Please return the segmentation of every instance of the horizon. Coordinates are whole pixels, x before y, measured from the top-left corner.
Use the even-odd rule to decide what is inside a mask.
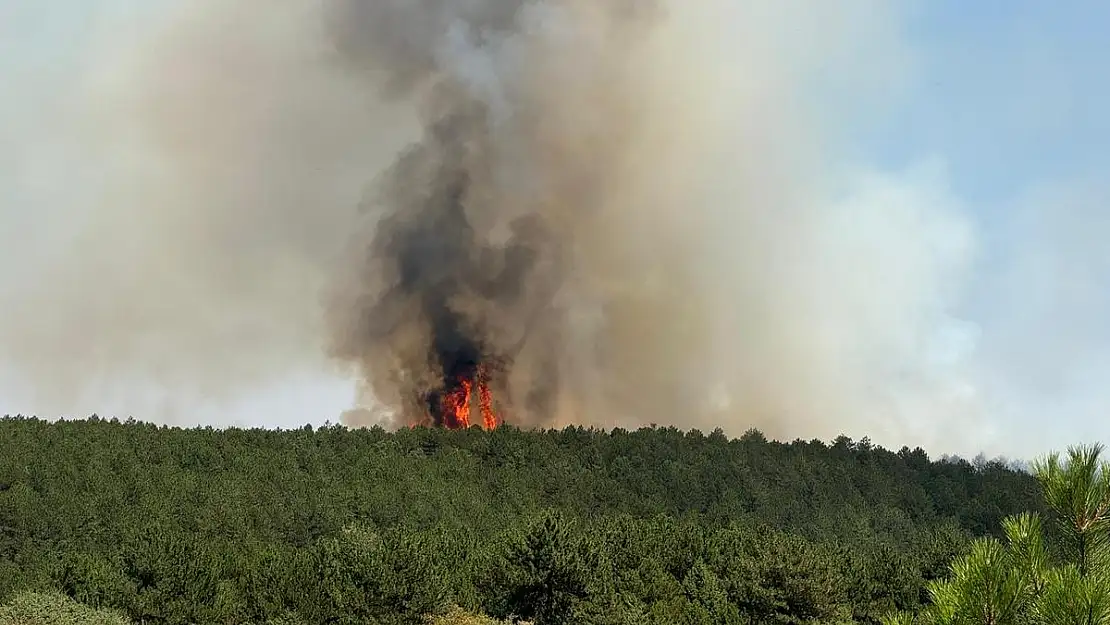
[[[967,463],[978,468],[991,464],[1000,464],[1011,470],[1029,473],[1031,464],[1035,459],[1059,451],[1051,450],[1030,458],[1007,456],[1003,454],[989,456],[981,450],[971,457],[947,453],[931,454],[929,450],[919,446],[903,445],[897,448],[890,448],[870,441],[869,437],[855,438],[844,432],[830,439],[798,438],[787,440],[769,437],[755,427],[737,436],[729,436],[719,428],[708,432],[695,428],[683,429],[675,425],[645,424],[630,428],[618,426],[608,427],[593,425],[568,424],[560,427],[521,427],[510,423],[499,426],[523,432],[536,433],[560,432],[572,428],[603,434],[613,434],[619,430],[625,433],[635,433],[644,431],[675,430],[686,436],[697,433],[706,438],[720,433],[729,442],[742,441],[754,435],[764,441],[784,445],[820,443],[830,448],[842,441],[851,445],[897,453],[904,450],[924,452],[931,462]],[[307,422],[299,426],[283,426],[219,424],[201,424],[185,425],[143,420],[134,417],[104,416],[95,413],[80,417],[70,415],[51,418],[27,414],[0,414],[0,422],[23,420],[38,421],[50,424],[67,423],[109,423],[117,425],[146,425],[168,430],[189,431],[258,431],[282,433],[310,430],[315,433],[323,429],[349,431],[365,429],[381,431],[393,434],[409,430],[441,430],[449,432],[462,430],[422,424],[391,430],[380,424],[352,426],[328,420],[315,424]],[[476,423],[465,430],[487,431]]]

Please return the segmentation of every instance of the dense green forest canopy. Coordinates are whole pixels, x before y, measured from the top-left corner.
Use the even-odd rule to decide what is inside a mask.
[[[865,440],[775,442],[752,430],[739,439],[672,428],[604,431],[574,427],[549,431],[412,429],[393,432],[332,426],[291,430],[180,428],[98,419],[53,422],[21,417],[0,419],[0,600],[29,592],[54,593],[146,623],[260,623],[283,617],[299,623],[421,622],[454,606],[500,618],[525,618],[540,623],[828,623],[873,622],[891,609],[912,610],[924,602],[923,583],[943,575],[948,562],[975,536],[1001,535],[1000,519],[1013,513],[1043,508],[1032,476],[998,461],[933,460],[921,449],[886,450]]]

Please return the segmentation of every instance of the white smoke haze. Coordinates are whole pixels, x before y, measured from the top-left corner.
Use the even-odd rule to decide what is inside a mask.
[[[116,409],[155,419],[185,418],[204,401],[230,402],[237,393],[323,364],[319,292],[330,273],[366,182],[366,171],[386,162],[403,143],[406,114],[376,104],[363,87],[332,64],[320,21],[308,3],[293,3],[276,12],[255,5],[200,2],[157,16],[156,24],[111,24],[89,46],[95,60],[60,95],[69,102],[64,113],[42,123],[66,122],[70,148],[81,160],[58,178],[86,177],[80,193],[66,194],[64,209],[40,217],[40,229],[76,231],[55,245],[53,255],[35,266],[28,285],[5,302],[8,312],[0,340],[6,359],[33,391],[34,411],[46,415]]]
[[[369,312],[393,283],[367,261],[372,237],[417,219],[410,207],[438,192],[418,163],[443,161],[437,143],[408,170],[391,169],[400,154],[425,136],[421,123],[465,113],[466,216],[485,244],[505,244],[512,218],[538,214],[549,242],[537,247],[539,271],[512,304],[455,298],[452,305],[468,320],[481,320],[483,340],[502,348],[530,332],[508,376],[510,420],[526,425],[674,425],[739,434],[753,426],[774,437],[831,438],[839,434],[968,454],[1006,450],[1001,428],[1008,412],[995,394],[1010,367],[983,356],[979,327],[958,317],[979,256],[979,234],[966,206],[949,191],[943,161],[931,158],[896,174],[847,163],[839,151],[835,116],[814,85],[831,85],[850,102],[874,102],[914,71],[912,53],[900,41],[901,16],[890,2],[852,0],[827,7],[799,1],[528,2],[438,1],[220,2],[205,0],[149,11],[135,23],[105,22],[87,47],[78,76],[48,84],[22,74],[16,94],[52,101],[57,111],[11,114],[25,127],[0,149],[0,163],[22,163],[15,178],[0,178],[3,223],[27,220],[5,243],[21,266],[0,270],[0,359],[25,410],[45,416],[115,412],[155,421],[268,422],[265,413],[242,417],[246,398],[271,398],[266,410],[332,388],[308,420],[336,419],[335,392],[346,393],[347,422],[406,421],[405,385],[428,374],[426,318],[401,304],[387,338],[368,330]],[[521,399],[538,386],[555,395],[554,408],[539,410]],[[1010,333],[1005,341],[1032,349],[1014,358],[1037,363],[1037,344]],[[470,37],[474,23],[487,26],[485,40]]]
[[[976,360],[984,373],[982,385],[1000,402],[991,409],[1009,415],[1011,426],[1028,432],[1029,439],[1057,435],[1063,429],[1075,440],[1105,440],[1104,419],[1110,408],[1110,328],[1105,321],[1110,318],[1110,253],[1105,244],[1110,236],[1110,187],[1102,175],[1077,175],[1050,185],[1039,185],[1023,194],[1009,208],[1008,227],[997,234],[1001,269],[979,296],[984,301],[983,332]]]

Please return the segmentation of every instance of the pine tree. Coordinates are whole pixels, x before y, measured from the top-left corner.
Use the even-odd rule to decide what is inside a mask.
[[[1040,516],[1029,512],[1004,519],[1005,542],[992,538],[977,539],[969,552],[951,563],[949,578],[928,583],[931,604],[919,614],[898,613],[883,620],[888,625],[1110,625],[1110,464],[1101,460],[1102,444],[1069,447],[1066,462],[1057,452],[1033,463],[1032,468],[1054,521],[1055,532],[1048,534]]]

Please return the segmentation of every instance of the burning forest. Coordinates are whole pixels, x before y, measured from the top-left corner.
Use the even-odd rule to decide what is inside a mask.
[[[493,428],[505,421],[538,425],[556,420],[559,411],[587,400],[581,381],[607,347],[578,312],[610,305],[599,286],[604,271],[589,271],[600,259],[592,256],[598,232],[613,227],[614,188],[633,143],[635,89],[629,88],[631,50],[650,28],[649,2],[594,3],[565,0],[538,2],[444,2],[414,6],[372,2],[333,3],[334,32],[346,59],[375,80],[384,94],[416,103],[421,134],[377,181],[365,206],[366,237],[357,237],[353,248],[355,272],[333,307],[334,355],[357,366],[367,400],[384,404],[397,424]],[[611,239],[602,248],[608,256],[628,253]]]
[[[486,430],[495,428],[501,423],[493,407],[493,396],[490,389],[488,375],[483,366],[463,363],[452,376],[445,380],[445,390],[430,392],[428,406],[431,422],[427,424],[455,429],[466,428],[472,425],[479,425]],[[471,417],[474,402],[479,406],[481,420],[472,422]]]

